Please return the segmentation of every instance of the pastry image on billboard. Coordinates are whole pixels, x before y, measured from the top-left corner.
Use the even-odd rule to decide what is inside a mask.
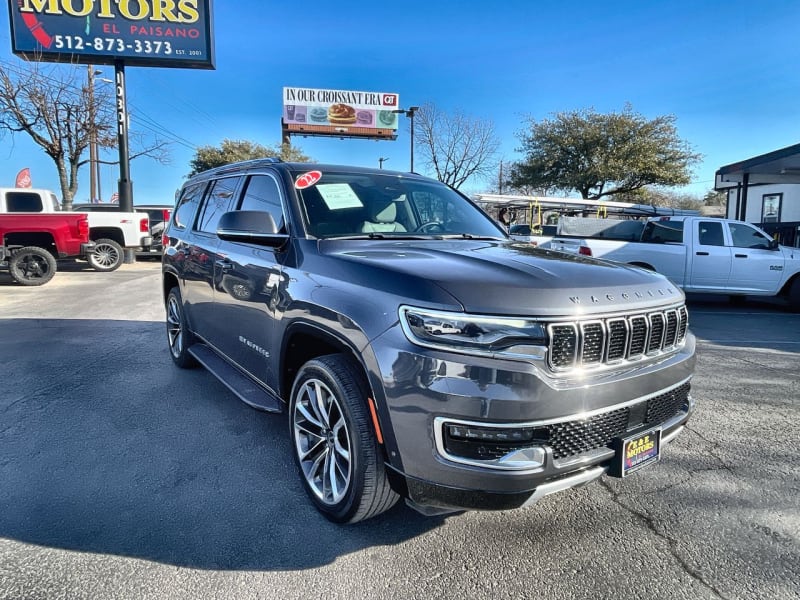
[[[327,121],[327,113],[325,109],[320,107],[316,107],[311,109],[309,115],[311,122],[323,123]]]
[[[329,123],[336,125],[351,125],[356,123],[356,112],[354,108],[346,104],[337,103],[330,106],[327,114]]]
[[[395,127],[396,123],[397,115],[393,111],[385,110],[381,110],[378,115],[378,119],[382,125],[389,127]]]

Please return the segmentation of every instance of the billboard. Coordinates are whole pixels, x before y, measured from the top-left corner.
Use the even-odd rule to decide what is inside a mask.
[[[94,64],[112,64],[119,60],[130,66],[167,67],[214,68],[214,52],[212,31],[211,0],[9,0],[12,47],[13,53],[29,60]]]
[[[398,120],[399,95],[395,93],[332,90],[328,89],[283,87],[283,111],[282,124],[284,133],[313,136],[360,137],[395,140],[397,136]]]

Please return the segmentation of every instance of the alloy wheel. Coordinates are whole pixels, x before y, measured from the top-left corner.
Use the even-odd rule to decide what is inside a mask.
[[[342,500],[349,488],[352,475],[351,446],[346,420],[339,400],[326,384],[318,379],[310,379],[305,381],[297,392],[292,418],[294,432],[295,448],[303,474],[310,488],[320,501],[328,505],[334,505]]]

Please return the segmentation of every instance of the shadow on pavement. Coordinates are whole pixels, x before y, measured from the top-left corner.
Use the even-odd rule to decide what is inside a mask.
[[[292,570],[328,564],[340,556],[371,546],[396,544],[439,527],[444,519],[421,517],[401,503],[383,517],[352,527],[337,526],[322,518],[305,495],[291,457],[286,415],[271,415],[248,408],[204,370],[178,370],[169,359],[162,323],[121,321],[12,319],[0,321],[0,358],[7,372],[20,374],[0,396],[0,537],[56,548],[133,557],[201,569]]]

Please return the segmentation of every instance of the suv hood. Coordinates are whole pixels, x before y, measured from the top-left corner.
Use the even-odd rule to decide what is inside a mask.
[[[434,282],[460,302],[465,311],[483,314],[535,314],[543,316],[593,314],[619,310],[629,311],[682,301],[684,296],[681,290],[661,275],[619,263],[534,248],[526,244],[502,241],[450,240],[331,240],[320,244],[321,253],[330,257],[369,265],[383,271]]]

